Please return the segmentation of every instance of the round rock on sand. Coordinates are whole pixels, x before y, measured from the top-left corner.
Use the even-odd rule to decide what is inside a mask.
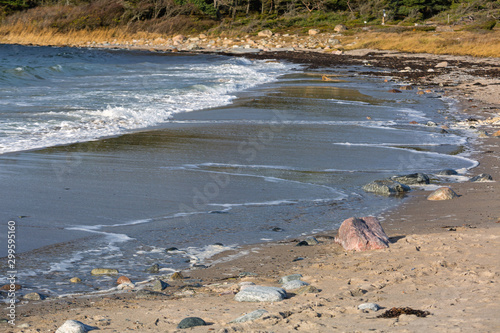
[[[430,194],[427,198],[429,200],[433,201],[450,200],[459,196],[450,188],[448,187],[442,187]]]

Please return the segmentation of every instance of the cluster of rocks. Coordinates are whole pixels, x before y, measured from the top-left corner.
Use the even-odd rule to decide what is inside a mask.
[[[336,33],[323,33],[317,29],[310,29],[307,35],[303,36],[296,34],[286,34],[274,33],[269,30],[260,31],[257,35],[247,35],[243,37],[216,37],[212,38],[204,34],[189,37],[182,35],[177,35],[170,38],[140,39],[122,43],[117,40],[99,43],[95,42],[87,42],[84,46],[93,47],[97,47],[142,48],[147,47],[151,49],[178,51],[199,51],[203,50],[212,51],[235,51],[235,52],[247,50],[247,52],[256,51],[289,51],[300,50],[331,51],[336,51],[342,46],[338,38],[347,28],[343,25],[337,25],[334,29]]]

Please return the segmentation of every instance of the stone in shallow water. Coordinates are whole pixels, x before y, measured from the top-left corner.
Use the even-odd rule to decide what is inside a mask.
[[[482,174],[476,176],[471,178],[470,181],[473,182],[479,182],[492,181],[493,179],[491,175],[489,174],[482,173]]]
[[[255,286],[251,286],[242,290],[235,295],[235,300],[239,302],[275,302],[284,300],[286,297],[286,292],[284,289],[275,287]]]
[[[146,272],[151,273],[158,273],[159,271],[159,264],[154,264],[151,266],[147,269],[146,268]]]
[[[378,304],[374,303],[365,303],[358,305],[358,309],[361,310],[370,310],[375,312],[379,310],[381,308]]]
[[[450,169],[446,169],[441,171],[440,171],[436,174],[439,175],[445,176],[450,175],[458,175],[457,171]]]
[[[257,319],[261,317],[266,313],[268,313],[269,312],[263,309],[259,309],[252,312],[239,317],[230,322],[231,323],[243,323],[248,321],[252,321]]]
[[[399,176],[395,176],[391,177],[391,179],[400,183],[407,185],[412,185],[427,184],[431,183],[429,178],[426,174],[418,173],[413,173],[415,174],[411,174]]]
[[[313,236],[309,236],[305,238],[305,240],[310,246],[319,244],[319,241]]]
[[[46,299],[44,298],[46,297],[36,292],[32,292],[34,293],[31,293],[24,295],[23,299],[35,301]]]
[[[207,325],[205,321],[202,319],[198,317],[186,317],[188,318],[184,318],[178,325],[177,328],[182,329],[184,329],[197,326],[203,326]]]
[[[294,281],[290,281],[282,285],[282,288],[287,291],[295,290],[307,285],[309,284],[305,282],[300,280],[292,280]]]
[[[429,200],[433,201],[450,200],[459,196],[450,188],[448,187],[442,187],[430,194],[427,198]]]
[[[118,270],[117,269],[103,268],[96,268],[91,271],[92,276],[93,275],[116,275],[118,274]]]
[[[399,182],[389,179],[383,180],[377,180],[367,184],[363,188],[364,191],[373,193],[381,195],[385,195],[389,196],[402,194],[411,190],[410,187]]]

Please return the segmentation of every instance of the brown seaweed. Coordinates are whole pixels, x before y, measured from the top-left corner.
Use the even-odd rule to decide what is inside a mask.
[[[427,317],[425,316],[432,314],[428,311],[416,310],[409,307],[405,307],[401,308],[394,307],[390,309],[381,314],[381,315],[377,316],[377,318],[394,318],[398,317],[403,314],[410,315],[415,315],[418,317]]]

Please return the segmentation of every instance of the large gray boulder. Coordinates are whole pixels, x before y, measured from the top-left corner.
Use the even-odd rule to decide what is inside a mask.
[[[370,217],[357,218],[353,217],[345,220],[339,228],[338,236],[335,238],[335,242],[343,246],[344,249],[350,251],[363,251],[377,249],[381,249],[389,247],[389,239],[379,222],[375,217],[369,216]]]
[[[426,174],[418,173],[415,173],[411,174],[391,177],[391,179],[405,185],[418,185],[427,184],[431,183],[429,178]]]
[[[364,191],[381,195],[387,195],[387,196],[403,194],[410,191],[410,187],[397,181],[389,179],[383,180],[376,180],[363,186]]]
[[[274,302],[281,301],[285,299],[287,295],[285,290],[281,288],[274,287],[256,286],[250,286],[238,292],[235,296],[235,300],[239,302]]]

